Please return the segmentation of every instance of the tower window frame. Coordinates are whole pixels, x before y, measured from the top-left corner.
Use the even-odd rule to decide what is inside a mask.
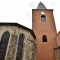
[[[48,36],[44,35],[42,37],[43,42],[47,42],[47,37]]]
[[[41,22],[46,22],[46,17],[43,13],[43,15],[41,15]]]

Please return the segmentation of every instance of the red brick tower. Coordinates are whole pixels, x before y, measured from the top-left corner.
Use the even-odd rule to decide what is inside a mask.
[[[40,2],[37,8],[38,9],[33,9],[32,12],[32,27],[34,32],[36,36],[36,41],[35,39],[37,46],[37,60],[55,60],[54,52],[54,48],[55,48],[57,44],[56,43],[56,39],[55,38],[57,33],[56,30],[54,19],[53,14],[53,10],[51,9],[46,9],[46,8],[43,3]]]

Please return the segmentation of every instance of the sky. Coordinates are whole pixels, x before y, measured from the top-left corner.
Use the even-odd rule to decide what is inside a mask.
[[[41,1],[43,4],[44,2],[44,4],[47,8],[48,9],[53,9],[54,11],[53,12],[56,26],[57,32],[59,32],[60,30],[60,11],[59,13],[60,9],[60,1],[58,0],[4,0],[0,0],[0,22],[16,22],[29,28],[32,29],[32,9],[36,9],[38,5],[40,2]]]

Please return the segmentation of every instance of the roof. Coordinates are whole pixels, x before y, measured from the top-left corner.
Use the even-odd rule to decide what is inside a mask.
[[[60,31],[59,31],[56,36],[58,36],[60,33]]]
[[[43,3],[41,1],[38,5],[37,9],[47,9]]]
[[[3,22],[5,23],[0,23],[0,26],[16,26],[20,28],[24,29],[30,32],[35,39],[36,37],[32,29],[30,29],[20,24],[16,23],[7,23]]]
[[[60,46],[57,46],[53,49],[60,49]]]

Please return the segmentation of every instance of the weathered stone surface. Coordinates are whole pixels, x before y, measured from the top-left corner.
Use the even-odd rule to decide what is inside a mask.
[[[17,50],[19,38],[19,34],[23,33],[25,36],[23,44],[23,49],[22,60],[36,60],[36,45],[33,37],[29,31],[23,29],[16,26],[0,26],[0,42],[1,40],[2,34],[6,31],[8,31],[10,34],[10,36],[7,48],[5,58],[5,60],[16,60]]]
[[[26,60],[35,60],[36,58],[36,52],[35,54],[36,50],[36,46],[35,43],[30,40],[25,40],[27,41],[26,46],[26,56],[25,54]]]
[[[60,46],[56,48],[55,49],[55,56],[56,60],[60,60]]]
[[[7,56],[6,60],[14,60],[15,58],[16,47],[17,41],[17,36],[14,34],[12,34],[11,37],[9,48],[7,55]]]

